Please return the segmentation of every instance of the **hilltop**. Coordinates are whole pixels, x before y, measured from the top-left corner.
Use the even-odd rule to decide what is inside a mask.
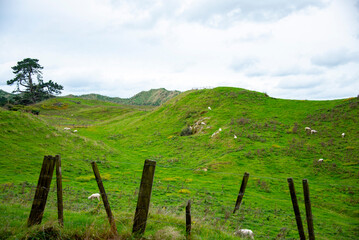
[[[88,94],[77,96],[75,96],[79,98],[88,99],[106,101],[118,103],[122,104],[135,105],[145,105],[158,106],[164,103],[170,99],[180,94],[180,91],[169,91],[163,88],[159,88],[161,89],[152,89],[148,91],[142,91],[139,93],[130,98],[109,97],[97,94]]]
[[[305,215],[301,180],[305,178],[309,181],[316,239],[358,239],[359,222],[358,218],[359,148],[358,130],[359,98],[353,98],[323,101],[308,101],[277,99],[262,93],[236,88],[223,88],[185,91],[157,107],[132,106],[94,100],[75,98],[54,98],[29,107],[40,112],[39,116],[21,112],[0,111],[0,157],[0,184],[4,190],[0,192],[3,202],[0,221],[12,223],[0,229],[0,236],[32,236],[41,231],[41,227],[28,230],[22,227],[27,218],[32,199],[31,186],[36,184],[41,165],[43,154],[61,154],[64,172],[65,225],[62,235],[73,236],[75,231],[82,236],[98,236],[109,228],[102,205],[87,200],[87,195],[98,191],[89,162],[95,160],[104,178],[104,185],[122,237],[129,238],[144,159],[151,159],[157,162],[151,201],[151,213],[147,225],[145,238],[162,239],[160,233],[172,234],[168,239],[182,239],[174,236],[184,236],[184,208],[187,201],[192,199],[193,239],[239,239],[232,234],[238,227],[254,230],[256,239],[274,239],[281,234],[284,239],[297,239],[298,235],[288,189],[287,178],[293,176],[303,220]],[[241,208],[236,214],[232,213],[244,172],[249,172],[250,176]],[[50,224],[56,220],[56,199],[51,192],[43,224]],[[305,131],[305,126],[317,130],[317,134],[311,134]],[[70,132],[63,129],[70,126]],[[321,163],[317,160],[321,158],[325,160]],[[20,210],[12,210],[14,205]]]

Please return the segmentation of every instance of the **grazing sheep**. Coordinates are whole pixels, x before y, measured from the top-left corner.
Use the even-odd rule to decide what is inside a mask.
[[[66,127],[65,126],[64,130],[70,130],[70,128]]]
[[[345,136],[345,133],[342,133],[342,138],[346,137]]]
[[[318,162],[321,163],[325,160],[322,159],[319,159]]]
[[[75,133],[79,131],[77,130],[72,131]]]
[[[248,229],[240,229],[238,230],[237,230],[234,234],[243,238],[247,238],[254,239],[254,235],[252,231]]]
[[[213,133],[211,137],[213,137],[219,133],[219,132],[223,130],[221,129],[220,127],[218,131],[217,129],[217,131]]]
[[[234,135],[234,139],[237,139],[237,137],[238,136]]]
[[[210,136],[213,137],[219,133],[217,130],[216,132],[215,132]]]
[[[98,193],[94,193],[96,194],[92,194],[92,195],[88,197],[88,199],[92,199],[91,200],[95,198],[98,198],[96,199],[100,200],[100,194]]]
[[[315,133],[313,134],[317,133],[317,130],[312,129],[311,132],[311,134]]]
[[[208,107],[209,110],[212,110],[211,107]]]
[[[309,127],[305,127],[305,131],[311,131],[311,128]]]

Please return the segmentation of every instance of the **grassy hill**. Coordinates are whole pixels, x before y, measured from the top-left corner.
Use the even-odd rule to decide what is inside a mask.
[[[14,96],[14,94],[10,93],[7,92],[0,89],[0,97],[10,98]]]
[[[79,98],[105,101],[118,103],[122,104],[137,105],[145,105],[158,106],[164,103],[170,99],[176,96],[181,93],[178,91],[169,91],[163,88],[159,88],[161,89],[152,89],[148,91],[142,91],[134,96],[130,98],[122,98],[114,97],[114,98],[101,95],[97,94],[88,94],[79,96]]]
[[[9,93],[0,89],[0,106],[1,106],[5,105],[8,101],[8,100],[12,99],[15,95],[16,94]]]
[[[75,234],[94,239],[103,238],[109,228],[103,206],[87,200],[87,196],[98,191],[89,162],[95,159],[98,163],[121,236],[129,239],[144,159],[152,159],[157,161],[150,213],[145,237],[149,239],[165,239],[164,235],[169,235],[168,239],[184,239],[184,208],[187,200],[192,199],[193,239],[239,239],[232,234],[237,228],[247,228],[253,230],[256,239],[280,239],[280,233],[287,239],[299,239],[287,183],[287,177],[293,177],[303,221],[305,216],[301,179],[307,178],[309,182],[316,239],[357,239],[359,235],[359,186],[359,132],[358,128],[359,98],[324,101],[308,101],[275,99],[261,93],[235,88],[217,88],[184,92],[158,107],[136,107],[76,98],[61,98],[51,99],[31,107],[40,110],[39,116],[18,112],[0,111],[1,136],[0,141],[0,195],[2,200],[0,221],[7,223],[0,228],[0,236],[31,237],[44,232],[51,225],[52,233],[74,239]],[[63,164],[65,213],[65,226],[63,230],[52,226],[56,219],[55,194],[51,192],[44,217],[44,225],[28,229],[24,226],[29,213],[33,194],[31,186],[36,184],[43,156],[49,154],[61,154]],[[250,176],[241,208],[236,214],[232,213],[244,172],[249,172]],[[317,130],[317,134],[309,134],[303,129],[307,126]],[[65,131],[63,127],[68,127],[79,132]],[[322,163],[317,162],[319,158],[325,159]]]

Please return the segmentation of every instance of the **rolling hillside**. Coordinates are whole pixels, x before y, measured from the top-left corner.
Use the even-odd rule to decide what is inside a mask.
[[[6,105],[5,104],[9,101],[7,100],[11,100],[15,95],[16,94],[9,93],[0,89],[0,106]]]
[[[181,93],[178,91],[169,91],[163,88],[159,88],[161,89],[152,89],[148,91],[143,91],[130,98],[121,98],[115,97],[115,98],[104,96],[97,94],[89,94],[78,96],[80,98],[87,99],[104,101],[113,102],[121,104],[136,105],[143,105],[158,106],[164,103],[170,99],[176,96]]]
[[[357,239],[359,230],[359,148],[358,131],[359,99],[355,98],[324,101],[307,101],[276,99],[261,93],[235,88],[217,88],[188,91],[180,94],[158,107],[145,108],[77,98],[60,98],[52,99],[30,107],[41,111],[39,116],[18,112],[0,111],[1,136],[0,141],[0,178],[2,206],[0,221],[9,223],[0,228],[0,236],[31,236],[41,232],[41,228],[26,229],[22,227],[27,218],[31,204],[31,186],[36,184],[43,154],[61,154],[64,172],[65,224],[64,230],[56,230],[55,234],[73,237],[74,231],[81,235],[105,232],[108,227],[103,206],[87,200],[89,194],[97,191],[96,186],[89,162],[95,159],[98,163],[121,236],[129,239],[144,159],[155,159],[157,163],[151,202],[151,210],[145,237],[152,239],[164,239],[160,234],[170,234],[168,239],[184,239],[184,208],[187,200],[192,199],[193,239],[239,239],[232,234],[239,227],[253,230],[256,239],[299,239],[288,188],[287,177],[293,177],[303,221],[305,216],[301,179],[308,178],[312,204],[316,239]],[[236,214],[232,213],[244,172],[249,172],[250,176],[241,208]],[[51,225],[56,218],[55,197],[50,194],[49,204],[45,211],[44,222]],[[316,134],[306,133],[305,126],[317,130]],[[63,127],[70,127],[72,131],[65,131]],[[18,206],[20,210],[11,210],[13,206]],[[92,239],[102,238],[95,234]],[[325,160],[321,163],[317,162],[320,158]]]

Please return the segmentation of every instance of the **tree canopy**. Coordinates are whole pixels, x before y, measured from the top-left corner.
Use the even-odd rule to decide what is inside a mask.
[[[10,85],[16,84],[16,88],[12,93],[20,93],[15,99],[18,103],[23,104],[29,104],[38,102],[48,98],[52,97],[57,94],[60,94],[64,87],[50,80],[44,83],[41,70],[44,68],[38,63],[38,59],[25,58],[21,61],[17,62],[16,66],[12,67],[13,72],[16,76],[12,79],[7,81],[7,84]]]

